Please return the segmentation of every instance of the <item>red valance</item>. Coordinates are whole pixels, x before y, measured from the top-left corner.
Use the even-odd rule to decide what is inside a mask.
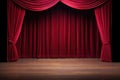
[[[84,9],[82,10],[86,9],[90,9],[95,8],[99,6],[108,1],[109,0],[62,0],[60,1],[67,5],[73,8],[78,9]]]
[[[34,11],[40,11],[45,10],[49,8],[50,8],[56,4],[61,1],[63,3],[73,8],[78,9],[89,9],[97,7],[108,1],[109,0],[11,0],[13,1],[20,6],[26,9]]]
[[[11,0],[13,1],[20,6],[26,9],[34,11],[40,11],[45,10],[52,7],[53,6],[59,2],[59,0]]]

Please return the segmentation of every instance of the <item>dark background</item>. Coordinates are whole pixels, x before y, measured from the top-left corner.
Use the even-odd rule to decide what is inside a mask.
[[[7,9],[6,11],[7,5],[7,0],[0,0],[0,61],[5,62],[7,61],[7,15],[6,17]]]
[[[119,26],[120,26],[120,11],[118,10],[119,8],[118,8],[119,7],[119,3],[117,1],[114,0],[114,1],[112,0],[112,58],[114,62],[120,62],[120,27]],[[115,1],[115,2],[114,1]],[[117,3],[118,3],[118,4]]]
[[[0,61],[5,62],[7,61],[7,0],[0,0]],[[118,12],[120,11],[115,11],[112,6],[112,15],[113,13],[112,18],[112,58],[113,62],[120,62],[120,31],[119,27],[120,29],[119,22],[120,24],[119,15],[118,17],[119,13]]]

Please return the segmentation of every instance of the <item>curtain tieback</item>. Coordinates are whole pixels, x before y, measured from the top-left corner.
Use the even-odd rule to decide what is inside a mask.
[[[103,42],[104,45],[108,45],[111,44],[110,41],[106,41],[108,42]]]
[[[10,40],[7,41],[11,44],[14,44],[14,41]]]

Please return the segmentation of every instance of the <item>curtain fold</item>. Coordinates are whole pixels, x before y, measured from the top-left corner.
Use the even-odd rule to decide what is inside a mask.
[[[103,4],[109,0],[61,0],[61,2],[73,8],[82,10],[95,8]]]
[[[20,6],[28,10],[36,11],[40,11],[45,10],[50,8],[59,2],[59,0],[11,0]]]
[[[28,11],[26,12],[25,21],[24,20],[22,31],[20,35],[19,39],[17,43],[17,47],[19,52],[19,56],[22,58],[99,58],[100,56],[101,49],[101,45],[100,36],[98,31],[96,22],[93,10],[83,11],[72,9],[61,3],[60,3],[48,10],[42,12],[38,12]]]
[[[16,47],[16,43],[18,39],[22,26],[23,18],[24,20],[25,10],[20,8],[12,3],[11,0],[7,0],[7,26],[8,24],[7,31],[8,32],[7,35],[8,42],[7,51],[7,59],[8,61],[12,61],[17,60],[19,56],[18,57],[18,52]]]
[[[7,36],[8,40],[7,45],[7,54],[8,61],[12,61],[17,60],[19,56],[18,53],[16,46],[16,44],[20,34],[25,13],[25,8],[26,10],[39,11],[45,10],[49,8],[50,8],[56,4],[60,1],[65,4],[73,8],[81,10],[85,10],[94,8],[95,10],[95,14],[99,30],[102,42],[101,56],[101,60],[106,61],[111,61],[111,37],[111,18],[112,0],[7,0],[7,19],[8,31]],[[61,14],[59,14],[61,17],[59,20],[55,20],[54,18],[40,20],[41,22],[37,21],[40,23],[44,21],[43,20],[47,21],[46,23],[42,24],[33,24],[28,26],[32,27],[33,25],[40,26],[45,26],[47,27],[39,27],[40,29],[42,31],[39,31],[39,29],[35,29],[33,30],[37,32],[31,33],[29,34],[34,35],[39,35],[39,37],[34,36],[34,38],[30,38],[30,43],[34,42],[33,41],[32,39],[41,40],[37,43],[33,44],[29,44],[30,48],[29,49],[31,50],[24,50],[26,51],[34,53],[43,53],[41,54],[37,54],[38,58],[39,57],[47,55],[48,58],[51,54],[50,53],[51,51],[55,58],[55,56],[60,55],[63,57],[66,55],[73,56],[78,55],[82,57],[84,57],[84,54],[80,55],[79,55],[79,51],[83,52],[81,53],[86,53],[90,52],[90,54],[87,56],[95,56],[91,53],[97,52],[99,51],[97,50],[93,50],[91,46],[92,42],[94,39],[90,37],[86,37],[86,35],[90,32],[91,35],[94,30],[92,29],[91,28],[88,32],[86,27],[82,29],[80,28],[81,31],[87,31],[84,36],[80,34],[81,37],[77,37],[79,33],[79,29],[76,29],[79,27],[75,27],[78,25],[83,26],[90,26],[87,24],[90,24],[92,27],[92,23],[85,23],[83,21],[85,20],[81,20],[80,23],[84,23],[80,25],[76,18],[75,18],[72,16],[67,15],[69,16],[67,18],[63,17],[65,16],[61,11]],[[66,21],[64,20],[68,18],[68,19],[65,25],[63,21]],[[55,34],[58,30],[58,33],[60,29],[61,32],[61,30],[64,32],[62,32]],[[87,39],[91,40],[90,44],[88,44]],[[62,23],[57,24],[53,24],[54,22],[57,23],[61,21]],[[81,41],[80,45],[75,44],[78,42],[78,44],[80,40]],[[32,46],[37,46],[42,48],[35,48]],[[59,54],[65,51],[67,53],[65,54]],[[58,13],[53,15],[57,17],[58,17]],[[95,46],[99,46],[98,42],[96,45],[92,45],[95,47]],[[75,22],[69,19],[74,19],[76,24],[73,23]],[[29,54],[29,56],[33,56],[31,55],[37,56],[33,54]],[[47,26],[52,25],[54,27],[49,27]],[[86,40],[81,40],[81,38],[84,38]],[[76,34],[76,35],[70,33],[72,32]],[[66,32],[68,28],[68,33],[66,33]],[[60,41],[63,44],[59,44]],[[71,53],[77,53],[74,55]],[[44,31],[46,31],[45,35],[44,33]],[[96,37],[96,39],[97,41],[98,37]],[[90,46],[89,48],[87,45],[87,44]],[[58,54],[56,54],[54,53],[58,52]],[[52,16],[52,14],[50,15],[47,16]],[[67,25],[67,28],[64,26]],[[26,38],[25,36],[27,35],[24,35],[25,39]],[[26,45],[23,47],[26,48]],[[97,53],[96,56],[99,56]],[[34,23],[36,23],[37,19]],[[31,30],[32,32],[32,28],[30,28]],[[50,39],[49,41],[46,39]],[[46,35],[49,35],[49,37],[47,36]],[[62,46],[58,46],[58,45],[60,45]],[[87,49],[87,51],[84,50]],[[63,26],[61,27],[58,26]],[[50,31],[51,33],[48,32]],[[60,37],[57,36],[59,35]],[[31,36],[26,36],[29,37]],[[76,43],[73,42],[75,41]],[[44,40],[45,38],[45,42]],[[66,42],[66,46],[65,44]],[[54,49],[55,47],[55,51]]]
[[[102,5],[102,6],[95,9],[95,14],[98,26],[98,27],[100,34],[102,42],[101,58],[102,61],[112,61],[111,45],[111,32],[112,18],[112,0],[111,0],[104,5]]]
[[[95,8],[103,4],[109,0],[11,0],[20,6],[26,9],[34,11],[38,11],[45,10],[52,7],[53,6],[59,2],[61,2],[73,8],[78,9],[85,9],[83,10],[88,9],[90,9]]]

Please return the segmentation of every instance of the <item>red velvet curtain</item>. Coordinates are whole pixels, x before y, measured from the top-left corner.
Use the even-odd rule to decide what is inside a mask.
[[[7,0],[8,2],[7,10],[8,18],[8,60],[15,60],[19,57],[18,56],[17,50],[15,45],[19,36],[21,29],[22,22],[24,17],[25,11],[21,8],[19,7],[24,7],[22,8],[34,11],[39,11],[47,9],[53,6],[59,2],[60,1],[65,4],[73,8],[80,9],[88,9],[95,8],[95,12],[96,18],[98,24],[99,30],[103,44],[101,56],[101,59],[105,61],[111,61],[111,50],[110,45],[111,47],[110,41],[111,43],[110,39],[107,39],[110,37],[110,28],[107,26],[111,26],[110,22],[111,14],[110,10],[111,8],[111,4],[109,4],[108,6],[107,1],[113,1],[111,0],[32,0]],[[54,33],[58,31],[56,31],[57,29],[55,28],[58,28],[54,26],[58,24],[54,24],[53,27],[56,29],[56,30],[51,29],[51,30],[55,31],[55,32],[53,32],[49,35],[53,35],[50,37],[53,37],[57,35],[57,34]],[[73,36],[72,39],[70,36],[70,41],[75,41]],[[75,30],[76,29],[72,28],[71,29],[68,27],[69,30]],[[54,17],[52,20],[51,18],[52,24],[54,21]],[[73,26],[75,25],[72,21],[71,24]],[[55,47],[54,43],[52,47],[56,48],[56,45]],[[74,45],[72,42],[71,45],[67,45],[69,46]],[[17,4],[18,5],[13,4],[13,2]],[[53,39],[50,40],[54,42],[55,43]],[[49,44],[46,46],[50,45],[48,41],[47,43]],[[75,50],[69,50],[72,52]],[[104,29],[104,31],[102,27],[106,28]],[[59,34],[65,34],[63,33],[65,32],[61,33]],[[73,34],[68,35],[68,37]],[[78,50],[75,47],[76,51]],[[68,49],[72,49],[70,48],[68,47]],[[60,29],[63,28],[62,26]],[[68,24],[67,24],[68,26],[70,25]],[[58,39],[56,37],[54,38]],[[64,24],[59,24],[62,25]],[[51,48],[50,50],[52,51]],[[108,27],[108,31],[107,29]],[[69,32],[71,31],[67,31]],[[108,35],[109,37],[107,37]],[[56,39],[55,41],[57,41]],[[100,13],[102,14],[99,14]],[[104,19],[106,20],[103,20]],[[16,23],[18,24],[15,24]],[[65,31],[65,28],[64,29]],[[73,32],[74,34],[74,31]],[[64,43],[64,40],[63,41]]]
[[[47,9],[53,6],[59,2],[65,3],[64,4],[76,9],[82,9],[86,10],[84,9],[89,9],[97,7],[108,1],[109,0],[11,0],[14,2],[24,8],[30,10],[35,11],[39,11]]]
[[[24,10],[17,6],[12,3],[11,0],[8,0],[7,3],[7,21],[8,25],[7,30],[8,31],[7,36],[8,40],[7,53],[7,59],[8,61],[12,61],[17,60],[19,56],[18,55],[17,48],[16,47],[16,43],[18,39],[22,26],[23,21],[25,13],[25,10]]]
[[[73,9],[70,8],[60,3],[58,4],[52,8],[46,11],[40,12],[33,12],[27,11],[26,14],[25,20],[23,24],[23,27],[22,32],[19,38],[17,45],[19,53],[19,56],[25,58],[32,58],[30,57],[37,58],[62,58],[66,57],[73,58],[71,57],[80,58],[88,58],[86,57],[93,58],[98,58],[100,57],[101,47],[101,43],[99,34],[93,10],[85,11],[81,11]]]
[[[36,11],[40,11],[45,10],[52,7],[53,6],[59,2],[59,0],[11,0],[14,2],[24,8],[28,10]]]
[[[99,6],[108,1],[109,0],[59,0],[62,2],[66,5],[67,5],[73,8],[83,10],[87,9],[91,9]]]
[[[95,9],[95,14],[98,26],[101,38],[102,42],[101,58],[102,61],[111,61],[112,60],[111,57],[112,59],[111,55],[112,57],[111,52],[111,32],[112,18],[111,20],[112,16],[112,2],[110,1],[108,2],[104,5],[102,5],[102,6]]]

